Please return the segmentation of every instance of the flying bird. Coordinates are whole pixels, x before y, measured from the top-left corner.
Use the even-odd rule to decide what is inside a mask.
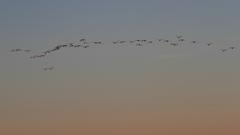
[[[86,46],[81,46],[85,48],[89,47],[89,45],[88,45]]]
[[[141,44],[136,44],[136,46],[144,46]]]
[[[189,43],[197,43],[197,41],[192,41]]]
[[[179,46],[178,45],[177,43],[171,43],[171,45],[175,46]]]
[[[163,39],[156,39],[159,41],[165,40]]]
[[[219,49],[223,51],[221,52],[224,52],[228,49]]]
[[[128,41],[131,43],[136,42],[134,41]]]
[[[114,45],[115,44],[120,42],[116,42],[112,41]]]
[[[176,36],[178,39],[182,37],[183,36]]]
[[[36,55],[29,58],[33,59],[31,58],[36,58],[38,56]]]
[[[121,41],[119,40],[120,43],[123,43],[127,41]]]
[[[80,47],[82,45],[76,45],[73,47],[77,48],[75,47]]]
[[[80,39],[79,43],[80,42],[83,41],[87,41],[84,39]]]
[[[165,42],[169,42],[169,40],[164,40],[163,43]]]
[[[48,69],[51,70],[52,70],[54,66],[50,68]]]
[[[101,42],[93,42],[91,43],[98,44],[104,44]]]
[[[185,41],[185,39],[179,39],[178,42],[181,41]]]
[[[229,47],[229,49],[235,49],[237,47]]]
[[[153,41],[149,41],[146,43],[153,43],[154,45]]]
[[[69,45],[69,47],[74,47],[74,44],[73,46],[74,43],[68,43]]]
[[[209,46],[213,43],[204,43],[207,44]]]

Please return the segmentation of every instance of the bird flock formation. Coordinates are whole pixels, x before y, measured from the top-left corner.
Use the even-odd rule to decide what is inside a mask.
[[[80,47],[87,48],[90,46],[89,43],[98,44],[102,44],[103,46],[103,43],[98,41],[99,42],[89,42],[85,39],[81,39],[78,41],[82,44],[74,45],[74,43],[68,43],[63,45],[59,45],[50,50],[43,52],[44,54],[32,56],[29,58],[32,59],[44,57],[49,53],[59,50],[61,48],[76,48]],[[114,44],[120,44],[127,43],[127,42],[132,44],[133,43],[137,43],[134,45],[139,46],[143,46],[143,44],[155,44],[155,42],[147,40],[142,40],[139,39],[135,40],[126,40],[110,41]],[[178,46],[180,42],[182,42],[187,41],[181,37],[183,36],[176,36],[177,40],[177,42],[170,42],[170,40],[166,39],[157,39],[158,44],[159,42],[166,43],[170,43],[170,45],[174,46]],[[11,52],[17,52],[22,51],[29,52],[32,50],[23,50],[18,48],[16,49],[11,50]],[[234,49],[237,47],[230,47],[223,49],[219,49],[223,52],[227,51],[229,49]],[[44,70],[52,70],[54,66],[50,67],[52,68],[41,68]],[[199,43],[200,42],[195,41],[191,41],[188,43],[194,43],[192,44]],[[208,46],[212,45],[214,43],[204,43]]]
[[[11,50],[11,52],[15,52],[23,50],[21,49],[18,48],[16,49]],[[30,50],[24,50],[26,52],[32,51]]]

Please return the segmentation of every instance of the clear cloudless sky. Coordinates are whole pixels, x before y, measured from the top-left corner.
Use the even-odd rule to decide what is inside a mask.
[[[77,135],[81,134],[88,135],[161,135],[240,135],[240,31],[240,0],[92,0],[43,0],[39,1],[25,0],[0,0],[0,114],[0,135],[7,135]],[[79,39],[87,39],[89,48],[78,47],[80,48],[65,47],[47,54],[45,57],[30,59],[33,55],[41,55],[57,46],[72,43],[76,45],[85,45]],[[130,43],[129,40],[144,40],[151,41],[154,43],[136,42]],[[128,42],[113,44],[112,41],[127,40]],[[181,36],[185,40],[179,42],[177,36]],[[51,71],[42,69],[55,66]],[[18,48],[23,50],[18,52],[10,52]],[[101,42],[104,44],[96,44],[92,42]],[[177,42],[178,46],[170,45]],[[156,39],[165,39],[160,42]],[[167,39],[170,42],[162,42]],[[198,43],[190,43],[195,40]],[[212,43],[209,47],[206,43]],[[236,47],[232,50],[228,47]],[[224,52],[220,49],[228,49]],[[26,53],[24,50],[32,50]],[[137,47],[136,44],[143,44]]]

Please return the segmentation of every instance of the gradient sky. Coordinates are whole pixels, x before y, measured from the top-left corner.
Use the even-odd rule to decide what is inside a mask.
[[[64,135],[68,134],[75,135],[83,134],[88,135],[157,135],[161,134],[168,135],[240,135],[240,33],[239,0],[149,0],[43,0],[39,1],[23,0],[0,0],[0,38],[0,135]],[[64,48],[46,55],[44,58],[29,59],[32,55],[40,55],[58,45],[70,43],[81,44],[79,40],[84,38],[90,43],[88,48]],[[136,40],[139,39],[152,40],[156,44],[145,44],[138,46],[134,43],[114,44],[110,41],[127,40]],[[187,41],[179,42],[179,46],[172,46],[168,43],[159,42],[157,38],[169,39],[173,43],[178,41],[176,35],[180,35]],[[31,52],[9,52],[13,49],[31,49]],[[221,50],[232,46],[237,48],[222,52]],[[96,45],[90,42],[102,41],[103,45]],[[54,66],[52,71],[41,69]],[[194,40],[199,43],[189,43]],[[208,46],[204,43],[214,43]]]

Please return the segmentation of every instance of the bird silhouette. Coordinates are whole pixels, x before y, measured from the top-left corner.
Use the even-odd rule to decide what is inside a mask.
[[[207,44],[209,46],[213,43],[204,43]]]
[[[179,46],[178,45],[177,43],[171,43],[171,45],[175,46]]]
[[[176,36],[178,39],[182,37],[183,36]]]
[[[81,46],[85,48],[89,47],[89,45],[88,45],[86,46]]]
[[[235,49],[237,47],[229,47],[229,49]]]
[[[48,69],[51,70],[52,70],[54,66],[50,68]]]
[[[144,46],[141,44],[136,44],[136,46]]]
[[[169,40],[164,40],[163,43],[165,42],[169,42]]]
[[[120,42],[116,42],[112,41],[113,44],[119,43]]]
[[[223,51],[221,52],[224,52],[228,49],[219,49]]]
[[[185,39],[179,39],[178,42],[181,41],[185,41]]]
[[[131,43],[136,42],[134,41],[128,41]]]
[[[148,41],[147,44],[150,43],[154,44],[153,41]]]
[[[156,39],[159,41],[165,40],[163,39]]]
[[[189,43],[199,43],[196,41],[192,41]]]
[[[87,41],[84,39],[80,39],[79,43],[80,42],[83,41]]]

